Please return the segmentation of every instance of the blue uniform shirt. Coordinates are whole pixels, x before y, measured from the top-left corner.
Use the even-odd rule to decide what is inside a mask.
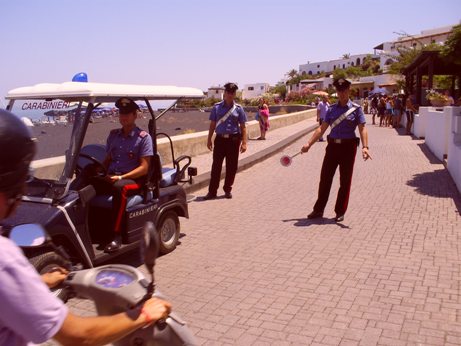
[[[107,138],[106,151],[111,157],[111,162],[108,171],[111,174],[125,174],[137,168],[140,164],[140,158],[142,157],[153,156],[153,151],[152,138],[148,133],[136,127],[132,131],[129,135],[125,137],[121,129],[112,130]]]
[[[233,134],[240,133],[240,127],[239,125],[244,123],[247,121],[247,117],[242,107],[234,102],[236,108],[225,121],[216,127],[216,133],[220,135],[227,134]],[[230,110],[232,106],[230,107],[226,105],[224,101],[219,102],[214,105],[210,114],[209,120],[217,122]]]
[[[329,109],[326,115],[325,120],[330,125],[339,117],[344,113],[354,106],[358,108],[353,112],[345,119],[332,129],[330,135],[331,138],[342,139],[356,138],[355,130],[358,125],[366,123],[365,117],[361,107],[354,103],[349,100],[346,106],[342,107],[337,103],[333,104]]]

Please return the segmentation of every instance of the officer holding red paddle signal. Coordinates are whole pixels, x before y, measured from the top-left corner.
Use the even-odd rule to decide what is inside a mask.
[[[338,97],[338,102],[330,107],[326,115],[325,120],[320,127],[315,130],[312,136],[302,148],[301,151],[305,153],[309,151],[310,147],[318,141],[323,135],[329,126],[331,126],[331,131],[327,138],[328,143],[322,167],[319,187],[318,198],[314,206],[313,210],[308,216],[309,220],[323,217],[324,209],[327,203],[334,175],[338,166],[340,171],[340,184],[335,207],[335,222],[342,222],[347,209],[353,172],[353,168],[357,149],[360,141],[355,134],[355,130],[358,126],[362,146],[362,156],[365,161],[372,158],[369,153],[367,129],[365,127],[365,119],[364,114],[360,106],[350,101],[350,86],[351,82],[344,78],[336,78],[333,83],[337,91]]]

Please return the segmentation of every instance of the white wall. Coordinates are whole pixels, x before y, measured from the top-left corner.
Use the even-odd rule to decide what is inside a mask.
[[[413,134],[418,138],[424,138],[426,134],[426,116],[429,110],[428,107],[420,107],[419,110],[419,114],[414,114]]]
[[[461,107],[445,107],[447,108],[451,108],[451,127],[449,132],[448,143],[448,151],[447,168],[455,183],[459,192],[461,193]]]
[[[242,93],[242,99],[251,99],[256,98],[260,96],[269,91],[270,85],[267,83],[255,83],[251,84],[245,84]]]
[[[439,109],[432,107],[421,107],[428,109],[426,115],[426,128],[425,143],[434,155],[441,161],[443,162],[444,156],[448,154],[448,138],[451,127],[452,113],[453,107],[444,107]]]
[[[223,100],[224,90],[225,89],[213,89],[211,87],[208,91],[207,98],[212,98],[220,100]]]

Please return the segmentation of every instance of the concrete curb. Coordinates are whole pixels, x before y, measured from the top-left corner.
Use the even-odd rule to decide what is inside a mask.
[[[318,124],[314,124],[270,146],[245,158],[239,160],[238,168],[237,172],[243,171],[264,160],[276,154],[302,137],[315,130],[318,126]],[[193,183],[184,185],[183,187],[186,193],[191,193],[208,186],[211,178],[211,171],[207,171],[207,172],[200,174],[193,179]],[[225,168],[224,166],[221,175],[222,180],[225,176]]]

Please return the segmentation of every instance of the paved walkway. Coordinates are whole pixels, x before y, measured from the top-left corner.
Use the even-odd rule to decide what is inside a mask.
[[[422,141],[398,134],[395,130],[369,126],[372,161],[364,162],[357,155],[349,209],[342,224],[334,223],[334,199],[338,186],[336,178],[323,220],[313,221],[305,219],[315,202],[325,143],[317,143],[309,153],[295,158],[292,167],[286,168],[279,164],[279,154],[238,173],[232,200],[222,198],[205,202],[198,199],[190,203],[190,220],[182,220],[183,243],[172,253],[159,259],[156,272],[158,286],[172,301],[175,309],[188,323],[202,345],[461,345],[460,239],[461,223],[461,198],[449,174],[427,149]],[[68,304],[79,314],[93,314],[89,302],[74,300]],[[210,155],[196,158],[195,162],[200,170],[211,165]],[[299,150],[306,137],[285,148],[285,152],[293,154]],[[270,146],[269,141],[250,142],[250,154],[260,146]],[[193,193],[200,196],[206,194],[206,187]],[[278,130],[268,133],[268,138],[275,137]]]

